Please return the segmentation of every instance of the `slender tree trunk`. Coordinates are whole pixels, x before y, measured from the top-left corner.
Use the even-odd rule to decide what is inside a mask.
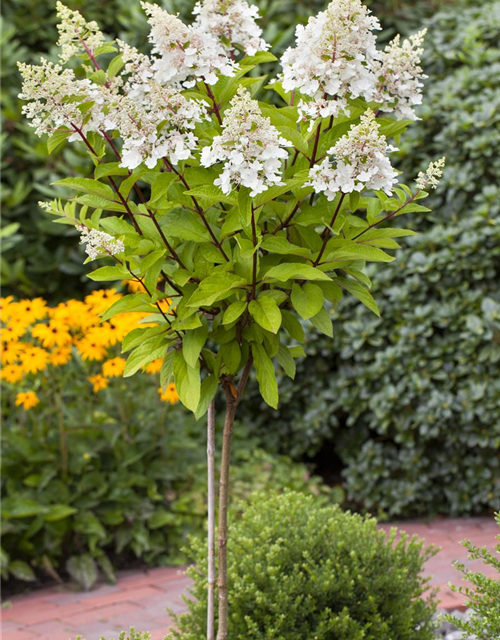
[[[236,399],[231,393],[231,389],[226,387],[225,391],[226,399],[226,409],[224,425],[219,487],[218,547],[218,617],[219,623],[218,627],[217,640],[227,640],[228,634],[228,587],[227,564],[227,525],[228,521],[227,514],[228,509],[230,457],[232,436],[237,404]]]
[[[237,389],[231,380],[223,385],[226,403],[219,485],[218,544],[218,625],[217,640],[228,640],[228,588],[227,555],[228,517],[229,493],[229,480],[231,445],[234,423],[237,407],[249,377],[252,365],[251,358],[246,363]]]
[[[208,479],[208,586],[207,609],[207,640],[214,640],[215,600],[216,571],[215,560],[215,462],[214,458],[215,454],[215,403],[213,400],[209,406],[207,420],[207,457]]]

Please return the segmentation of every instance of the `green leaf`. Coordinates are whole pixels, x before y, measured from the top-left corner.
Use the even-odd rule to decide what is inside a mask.
[[[238,206],[240,218],[241,223],[244,229],[249,229],[251,225],[252,213],[252,200],[250,197],[250,190],[245,187],[241,187],[238,196]]]
[[[50,522],[58,521],[66,518],[78,512],[78,510],[68,505],[60,504],[54,504],[49,507],[47,512],[44,516],[44,520]]]
[[[231,303],[224,313],[222,323],[223,325],[230,324],[234,322],[242,315],[246,308],[247,304],[246,300],[239,300]]]
[[[196,197],[195,198],[210,202],[210,206],[216,203],[221,202],[233,205],[236,204],[236,197],[231,195],[225,195],[220,188],[214,185],[203,185],[184,192],[188,195]]]
[[[355,281],[339,277],[336,281],[339,285],[353,295],[377,316],[380,317],[380,312],[377,304],[373,297],[366,288],[365,288],[359,283]]]
[[[286,346],[281,344],[278,353],[277,358],[278,362],[285,372],[287,376],[291,378],[292,380],[295,379],[296,370],[296,366],[294,360],[290,351]]]
[[[110,78],[113,78],[120,72],[124,65],[123,57],[121,54],[114,57],[110,62],[107,69],[107,73]]]
[[[184,211],[174,210],[167,213],[161,220],[161,226],[166,236],[199,243],[207,242],[211,242],[211,238],[207,230],[203,224],[194,214],[188,211]]]
[[[157,176],[152,184],[151,191],[150,203],[156,203],[167,194],[168,190],[173,182],[175,181],[176,177],[174,173],[162,173]]]
[[[330,277],[318,269],[307,264],[301,263],[284,263],[271,268],[265,274],[265,279],[274,279],[283,282],[294,279],[315,280],[331,280]]]
[[[188,307],[193,307],[210,306],[216,301],[224,299],[233,288],[245,286],[246,282],[243,278],[232,273],[224,272],[219,273],[215,273],[203,280],[196,291],[192,295],[187,304]]]
[[[58,130],[47,139],[47,146],[48,152],[50,155],[53,151],[66,142],[67,138],[74,133],[70,130]]]
[[[250,313],[257,323],[265,329],[276,334],[281,326],[282,320],[281,312],[276,302],[272,297],[267,296],[263,296],[249,302],[249,311]]]
[[[296,316],[290,312],[286,310],[282,310],[283,326],[292,338],[302,343],[305,341],[305,336],[303,328]]]
[[[128,273],[124,267],[120,266],[104,266],[106,267],[101,267],[87,275],[88,278],[94,281],[111,281],[122,280],[127,277]]]
[[[182,346],[184,359],[189,366],[195,367],[200,355],[202,349],[206,341],[208,333],[208,328],[205,324],[200,327],[187,332],[183,340],[183,344]]]
[[[175,351],[170,351],[163,359],[162,367],[160,373],[160,385],[164,390],[169,383],[173,380],[173,359],[175,355]]]
[[[36,577],[33,570],[26,562],[18,560],[9,563],[8,569],[11,574],[18,579],[27,582],[31,582],[36,581]]]
[[[273,408],[277,410],[279,397],[278,394],[278,387],[273,362],[262,345],[253,342],[251,346],[253,359],[260,391],[261,394],[266,403]]]
[[[375,262],[392,262],[395,258],[389,255],[380,249],[367,245],[352,243],[341,247],[328,252],[328,261],[334,261],[346,259],[357,260],[363,260]]]
[[[127,360],[124,372],[122,377],[129,377],[133,375],[143,366],[148,364],[154,360],[165,357],[166,353],[168,342],[164,335],[160,335],[147,339],[131,352]]]
[[[153,310],[146,294],[144,293],[140,293],[136,294],[127,294],[112,304],[101,316],[103,321],[108,320],[118,314],[135,311],[152,312]]]
[[[206,413],[210,404],[215,397],[218,389],[218,382],[217,378],[213,375],[209,375],[202,381],[201,388],[201,392],[200,401],[197,409],[195,413],[195,417],[198,421]]]
[[[119,162],[114,162],[112,163],[101,163],[96,166],[94,173],[95,179],[98,180],[103,177],[114,176],[124,176],[129,174],[128,169],[121,167]]]
[[[323,307],[319,312],[310,319],[311,324],[321,332],[329,337],[333,338],[333,325],[331,317],[327,310]]]
[[[95,562],[93,558],[90,554],[82,554],[84,555],[70,557],[66,563],[66,569],[70,576],[85,590],[89,590],[94,585],[98,578],[98,570]]]
[[[173,360],[173,371],[176,388],[180,399],[184,406],[193,412],[195,412],[199,404],[201,395],[201,389],[200,366],[198,361],[195,367],[189,366],[184,359],[182,350],[176,350]]]
[[[168,511],[164,508],[160,507],[155,510],[153,514],[149,517],[148,522],[148,527],[151,529],[158,529],[164,527],[168,525],[175,525],[177,520],[176,516],[172,511]]]
[[[310,250],[304,247],[300,247],[289,242],[284,236],[268,235],[263,241],[261,245],[262,248],[269,252],[284,255],[297,255],[307,257],[311,254]]]
[[[115,201],[115,194],[111,187],[93,179],[87,178],[67,178],[60,180],[53,183],[54,185],[66,187],[74,190],[75,191],[97,196],[111,201]]]
[[[223,363],[226,369],[229,374],[234,374],[238,371],[241,361],[241,349],[237,340],[233,340],[225,344],[221,345],[219,352]]]
[[[319,286],[311,284],[306,284],[302,286],[294,283],[292,287],[291,300],[293,306],[299,315],[305,320],[306,320],[317,314],[323,306],[324,297],[322,289]]]

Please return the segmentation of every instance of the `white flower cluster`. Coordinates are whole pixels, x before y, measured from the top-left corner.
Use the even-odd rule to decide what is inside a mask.
[[[187,99],[173,86],[162,86],[153,80],[143,85],[143,96],[142,100],[132,99],[129,95],[121,96],[115,110],[116,127],[123,141],[121,165],[131,170],[144,162],[148,168],[154,168],[159,159],[168,157],[171,163],[175,164],[190,157],[198,142],[193,130],[197,124],[207,117],[205,107],[199,102]]]
[[[425,190],[429,188],[437,188],[441,177],[442,177],[445,164],[445,157],[443,157],[438,160],[429,164],[429,166],[425,172],[419,172],[416,182],[417,188],[420,190]]]
[[[337,141],[333,148],[328,151],[328,155],[333,157],[333,163],[330,158],[326,158],[319,164],[310,169],[310,184],[316,192],[324,192],[329,200],[333,200],[338,192],[349,193],[366,189],[376,190],[384,190],[389,196],[392,192],[393,185],[397,182],[397,174],[391,165],[387,153],[396,149],[387,144],[385,136],[379,134],[379,126],[372,111],[368,110],[361,118],[360,124],[352,127],[348,133]]]
[[[269,49],[269,45],[262,38],[262,30],[256,22],[259,16],[258,9],[255,5],[251,6],[244,0],[204,0],[196,3],[192,13],[197,16],[194,25],[199,26],[202,31],[216,35],[226,50],[233,54],[235,50],[234,45],[240,45],[247,55],[254,55],[259,51],[265,51]]]
[[[141,2],[142,6],[149,17],[148,21],[151,27],[149,39],[153,44],[153,54],[159,57],[154,58],[153,68],[156,80],[161,83],[180,83],[187,88],[194,86],[197,79],[201,79],[211,86],[218,81],[217,73],[227,76],[233,76],[237,68],[236,63],[230,59],[217,38],[213,35],[204,31],[198,26],[187,26],[178,18],[166,12],[157,5]]]
[[[427,77],[420,66],[421,57],[423,53],[422,45],[426,31],[425,29],[405,39],[401,45],[399,34],[389,43],[381,54],[380,67],[377,72],[379,80],[374,100],[383,103],[381,110],[388,112],[394,112],[398,119],[406,119],[417,120],[413,107],[422,103],[422,90],[423,84],[421,80]]]
[[[81,53],[85,50],[84,41],[88,50],[93,51],[99,47],[104,43],[104,37],[95,21],[86,22],[83,16],[77,11],[73,11],[59,1],[56,3],[57,15],[61,22],[57,26],[59,34],[58,46],[62,49],[59,57],[62,63],[66,62],[72,57]]]
[[[71,69],[63,69],[60,65],[49,62],[42,58],[40,65],[30,65],[23,63],[18,63],[18,67],[23,80],[22,90],[18,97],[29,102],[22,107],[22,112],[29,120],[37,135],[47,134],[52,135],[55,130],[63,126],[71,127],[72,122],[78,126],[87,118],[88,114],[84,115],[79,107],[82,102],[88,101],[93,84],[87,80],[77,80],[74,73]],[[74,101],[78,96],[80,100]]]
[[[379,22],[359,0],[333,0],[324,12],[310,18],[306,26],[298,25],[296,31],[296,45],[287,49],[282,56],[281,63],[283,69],[280,79],[286,92],[298,90],[304,95],[309,96],[313,99],[308,102],[302,100],[299,104],[299,113],[306,118],[337,116],[340,112],[348,113],[346,96],[356,97],[361,96],[370,101],[373,94],[377,79],[372,69],[372,63],[379,55],[376,49],[376,38],[372,31],[380,28]]]
[[[93,260],[104,255],[115,255],[123,252],[125,249],[123,242],[104,232],[94,229],[90,229],[84,225],[78,225],[78,226],[81,235],[80,244],[86,244],[85,250],[88,256]]]
[[[262,115],[257,101],[253,100],[247,90],[241,86],[224,115],[222,126],[223,130],[222,134],[214,138],[212,145],[201,150],[201,166],[208,167],[218,162],[223,162],[223,171],[215,181],[225,194],[229,194],[235,186],[241,185],[250,188],[252,198],[272,186],[282,184],[281,179],[282,160],[289,155],[284,147],[291,146],[289,142],[280,136],[278,131],[271,123],[270,119]]]

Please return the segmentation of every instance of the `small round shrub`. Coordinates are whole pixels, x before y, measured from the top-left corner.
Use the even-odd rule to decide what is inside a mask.
[[[342,511],[338,506],[320,506],[313,497],[291,492],[266,497],[263,493],[255,496],[239,521],[232,522],[229,538],[229,637],[233,640],[263,639],[270,640],[428,640],[433,638],[435,604],[433,592],[423,599],[427,584],[421,575],[422,565],[433,553],[432,549],[423,550],[422,542],[404,537],[395,542],[396,532],[392,531],[388,536],[378,529],[376,520]],[[206,610],[206,541],[195,541],[191,550],[197,566],[190,571],[194,584],[188,613],[177,617],[178,630],[170,632],[169,639],[198,640],[205,638]]]

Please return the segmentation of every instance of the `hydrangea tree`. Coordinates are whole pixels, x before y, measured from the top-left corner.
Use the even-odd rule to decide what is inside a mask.
[[[84,144],[95,165],[94,178],[68,177],[57,183],[76,192],[74,199],[41,204],[61,222],[78,226],[90,260],[105,258],[107,264],[89,274],[94,281],[135,280],[143,291],[125,296],[105,311],[104,320],[124,312],[149,312],[142,325],[124,338],[123,351],[129,353],[124,375],[129,377],[153,360],[163,357],[162,386],[175,382],[181,400],[199,419],[208,412],[209,490],[209,597],[207,638],[214,638],[213,594],[215,585],[213,471],[214,439],[214,396],[222,388],[225,406],[218,503],[218,640],[227,639],[228,599],[226,546],[230,450],[235,413],[253,368],[263,399],[274,408],[279,402],[274,367],[279,366],[293,379],[296,359],[303,355],[303,319],[330,337],[333,332],[331,310],[345,294],[353,295],[378,314],[364,267],[367,262],[390,262],[393,258],[385,251],[399,247],[397,239],[413,233],[387,223],[405,213],[428,211],[419,202],[441,174],[442,160],[432,164],[427,173],[419,176],[414,190],[399,182],[388,155],[396,149],[388,140],[399,138],[415,115],[412,107],[420,102],[423,76],[419,63],[423,32],[400,44],[398,37],[382,52],[375,45],[379,22],[359,0],[334,0],[327,9],[297,28],[295,45],[283,54],[279,77],[269,80],[258,73],[258,64],[276,60],[261,36],[256,8],[241,0],[204,0],[196,5],[191,26],[153,4],[141,3],[149,19],[151,51],[143,53],[121,41],[107,42],[96,24],[58,2],[60,65],[42,59],[40,66],[22,65],[24,113],[39,135],[48,135],[49,151],[68,141]],[[272,91],[278,94],[282,107],[267,99]]]

